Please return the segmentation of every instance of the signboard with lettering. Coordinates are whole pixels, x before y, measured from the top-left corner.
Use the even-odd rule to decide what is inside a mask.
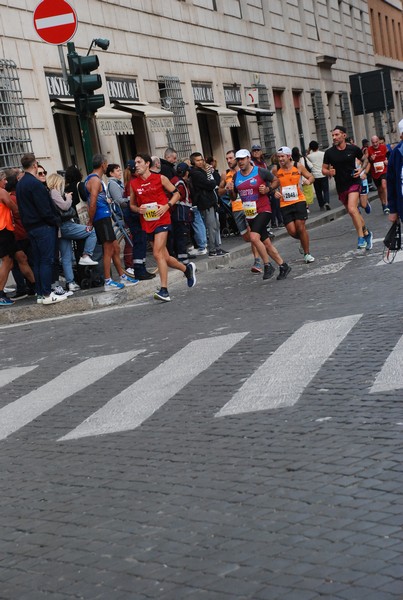
[[[136,79],[130,79],[116,78],[106,77],[106,82],[108,93],[110,100],[122,101],[126,100],[135,101],[139,101],[139,93],[137,81]]]
[[[172,116],[167,116],[155,117],[147,116],[147,122],[148,126],[151,132],[164,132],[168,130],[171,131],[174,129],[174,122]]]
[[[214,98],[212,86],[211,84],[199,83],[192,82],[193,97],[195,102],[214,102]]]
[[[234,115],[219,115],[219,121],[221,126],[224,127],[240,127],[238,116],[235,112]]]
[[[133,134],[133,130],[132,123],[130,117],[126,119],[125,118],[113,119],[101,118],[97,119],[97,123],[99,131],[103,136],[109,136],[123,134]]]
[[[242,105],[241,91],[239,86],[224,86],[224,93],[225,101],[227,105]]]
[[[50,99],[63,98],[69,98],[73,99],[73,96],[71,96],[68,84],[63,78],[61,74],[57,74],[48,72],[45,72],[45,76],[49,97]]]

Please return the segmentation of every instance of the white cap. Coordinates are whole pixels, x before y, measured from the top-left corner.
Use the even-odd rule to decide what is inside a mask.
[[[249,157],[251,156],[249,150],[245,149],[241,149],[236,152],[235,157],[237,159]]]
[[[284,147],[280,147],[277,151],[277,155],[278,154],[292,155],[292,152],[290,148],[286,146],[282,146]]]
[[[399,132],[402,136],[403,132],[403,119],[398,123]]]

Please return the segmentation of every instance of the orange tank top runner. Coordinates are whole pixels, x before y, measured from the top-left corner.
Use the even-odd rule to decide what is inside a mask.
[[[231,201],[231,207],[233,212],[242,211],[243,209],[243,204],[241,198],[238,196],[236,199]],[[231,181],[233,181],[234,176],[237,172],[233,169],[228,169],[226,173],[226,175],[225,180],[226,184]]]
[[[11,210],[4,204],[0,201],[0,230],[2,230],[6,229],[10,231],[14,231],[14,227],[13,223]]]
[[[282,168],[277,169],[276,175],[280,181],[281,191],[280,208],[282,208],[298,202],[306,202],[305,197],[300,186],[300,180],[301,176],[297,167],[293,166],[289,171]]]

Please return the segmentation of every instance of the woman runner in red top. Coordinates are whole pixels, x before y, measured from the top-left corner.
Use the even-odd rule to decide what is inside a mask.
[[[150,172],[151,156],[142,152],[135,157],[136,177],[130,181],[130,209],[134,212],[140,214],[141,225],[152,243],[153,255],[157,263],[161,282],[161,289],[154,294],[154,298],[169,303],[170,298],[167,286],[168,278],[168,267],[174,268],[183,272],[187,279],[188,287],[193,287],[196,283],[196,267],[192,262],[185,266],[175,258],[169,255],[167,248],[168,234],[171,228],[170,208],[180,199],[180,195],[173,184],[162,174]],[[169,201],[167,194],[171,194]]]

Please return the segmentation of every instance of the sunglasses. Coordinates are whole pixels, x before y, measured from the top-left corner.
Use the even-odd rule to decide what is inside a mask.
[[[38,176],[45,176],[47,175],[47,171],[38,171]]]

